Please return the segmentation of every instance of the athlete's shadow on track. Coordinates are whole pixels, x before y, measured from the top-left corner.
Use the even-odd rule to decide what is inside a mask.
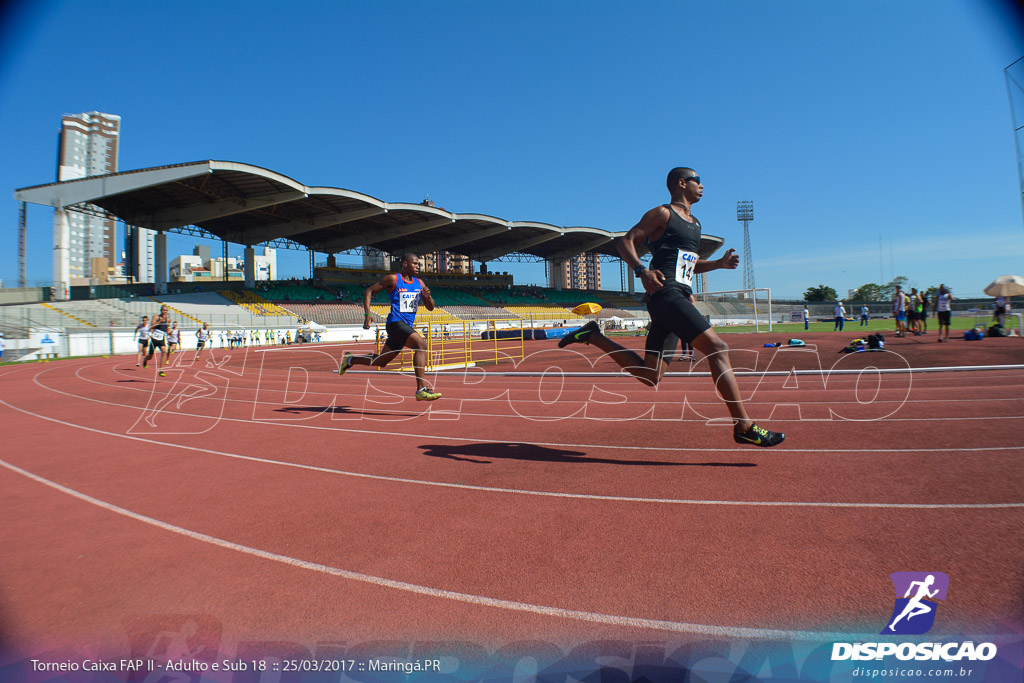
[[[276,409],[275,412],[294,414],[298,414],[303,412],[345,415],[355,415],[376,416],[400,418],[403,417],[419,417],[415,414],[406,414],[394,412],[384,413],[369,412],[364,410],[354,410],[346,406],[335,405],[330,407],[318,406],[289,407]]]
[[[421,445],[425,455],[479,464],[490,464],[494,458],[542,462],[563,463],[610,464],[637,466],[689,466],[712,467],[756,467],[754,463],[693,462],[693,463],[665,461],[637,460],[625,460],[606,458],[585,457],[586,453],[582,452],[521,443],[479,443],[455,446],[449,445]]]

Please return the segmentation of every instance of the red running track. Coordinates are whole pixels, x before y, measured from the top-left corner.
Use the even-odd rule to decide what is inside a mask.
[[[527,360],[433,378],[445,398],[429,405],[411,400],[412,380],[391,372],[333,375],[340,347],[214,351],[215,364],[184,352],[163,379],[122,357],[8,367],[0,370],[0,413],[5,437],[0,470],[0,567],[3,641],[19,649],[119,643],[143,620],[189,614],[230,640],[453,639],[495,646],[530,638],[569,644],[602,638],[651,639],[710,637],[788,638],[854,631],[877,634],[892,609],[892,571],[944,571],[952,586],[936,633],[1020,631],[1024,595],[1024,438],[1024,370],[1010,369],[898,374],[750,376],[739,379],[753,416],[789,436],[782,448],[753,450],[732,443],[724,409],[707,377],[669,377],[655,390],[622,376],[581,377],[557,373],[615,369],[591,348],[536,342]],[[736,365],[758,370],[881,367],[1024,364],[1024,346],[1018,338],[928,345],[915,338],[889,344],[893,353],[838,356],[838,336],[813,335],[811,351],[763,349],[767,335],[730,338]],[[548,372],[547,376],[506,376],[509,370]]]

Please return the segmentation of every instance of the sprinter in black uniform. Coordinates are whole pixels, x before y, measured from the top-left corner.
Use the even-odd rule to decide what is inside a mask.
[[[735,269],[740,261],[733,248],[718,260],[708,261],[699,259],[701,225],[691,212],[691,206],[701,199],[704,188],[696,172],[689,168],[676,168],[669,172],[667,181],[672,203],[649,210],[617,245],[619,253],[641,279],[647,293],[645,298],[651,317],[644,358],[604,336],[594,320],[560,340],[560,348],[575,343],[592,344],[606,353],[622,367],[647,385],[656,386],[664,374],[667,353],[671,353],[679,340],[690,343],[708,357],[710,369],[716,387],[726,403],[734,422],[734,438],[737,443],[768,447],[783,443],[784,435],[756,426],[746,412],[728,356],[728,347],[691,302],[693,277],[697,274],[720,268]],[[644,268],[637,253],[636,245],[648,244],[652,255],[649,268]]]
[[[166,376],[163,368],[168,362],[168,347],[166,343],[166,339],[168,331],[168,324],[170,323],[169,310],[167,305],[163,305],[160,310],[160,314],[154,317],[149,327],[150,335],[150,345],[148,354],[143,361],[143,369],[153,357],[157,349],[161,350],[158,362],[159,376],[163,377]]]

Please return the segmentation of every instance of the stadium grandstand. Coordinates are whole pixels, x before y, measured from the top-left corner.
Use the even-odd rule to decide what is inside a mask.
[[[132,351],[132,333],[143,315],[153,316],[164,303],[186,338],[204,323],[216,330],[293,331],[311,322],[330,327],[325,340],[368,339],[375,331],[363,331],[364,290],[392,270],[387,260],[408,252],[433,256],[451,250],[465,257],[460,271],[422,272],[437,305],[434,311],[418,310],[418,323],[460,324],[464,321],[517,321],[539,327],[568,326],[585,319],[571,311],[584,302],[603,307],[597,317],[615,327],[636,328],[650,320],[631,277],[625,278],[627,291],[570,289],[564,265],[581,254],[615,260],[615,240],[625,234],[589,227],[563,227],[532,221],[513,221],[481,214],[459,214],[430,205],[388,202],[347,189],[305,185],[268,169],[237,162],[203,161],[108,174],[24,188],[15,191],[17,200],[55,208],[55,267],[52,287],[0,291],[0,329],[6,333],[8,349],[36,349],[39,338],[63,339],[59,355]],[[123,222],[128,241],[143,230],[155,232],[154,283],[80,285],[71,282],[60,254],[67,253],[67,212],[98,212]],[[166,238],[168,231],[221,241],[226,257],[228,243],[245,245],[244,279],[196,282],[168,281]],[[721,296],[698,291],[697,308],[715,324],[786,321],[804,302],[779,302],[733,293]],[[310,258],[309,278],[257,282],[253,263],[255,245],[306,250]],[[525,260],[546,263],[550,286],[518,285],[508,273],[493,271],[494,262]],[[382,254],[385,267],[338,267],[337,254]],[[703,235],[699,256],[709,258],[723,245],[720,237]],[[374,327],[383,323],[389,309],[382,295],[372,301]],[[811,305],[812,318],[829,318],[830,303]],[[873,303],[872,315],[887,315],[886,304]],[[328,254],[325,264],[315,265],[315,254]],[[128,264],[128,276],[140,271],[137,265]],[[75,347],[76,334],[90,343]]]

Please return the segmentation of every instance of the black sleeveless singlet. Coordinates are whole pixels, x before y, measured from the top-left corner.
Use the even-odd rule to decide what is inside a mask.
[[[687,295],[692,293],[694,269],[699,256],[701,237],[700,222],[696,218],[692,223],[688,222],[669,206],[665,205],[670,214],[666,228],[662,236],[657,240],[648,242],[651,254],[650,270],[660,270],[665,276],[665,287],[673,287],[682,288]]]

